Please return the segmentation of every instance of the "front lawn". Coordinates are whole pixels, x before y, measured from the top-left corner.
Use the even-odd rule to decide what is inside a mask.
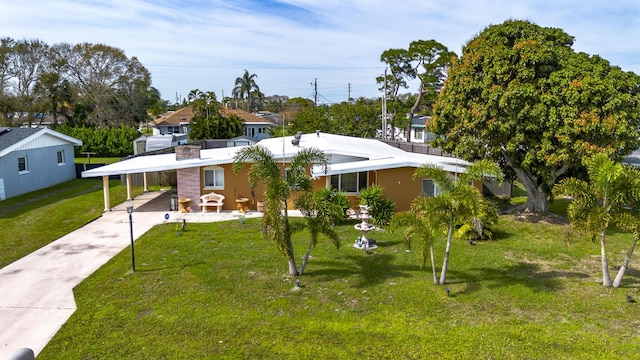
[[[301,288],[296,291],[285,261],[260,235],[259,219],[207,224],[188,224],[188,230],[178,235],[173,224],[156,226],[136,241],[136,273],[130,273],[130,249],[124,250],[75,289],[78,309],[42,352],[37,359],[432,359],[619,359],[636,357],[640,350],[640,305],[626,302],[627,293],[639,299],[640,262],[636,256],[621,289],[603,288],[600,284],[599,246],[591,243],[566,243],[567,225],[520,222],[509,216],[502,216],[494,240],[478,242],[473,247],[460,240],[453,243],[446,287],[432,284],[430,271],[419,266],[416,252],[408,253],[398,234],[370,233],[380,246],[368,254],[351,246],[358,234],[350,223],[339,227],[344,245],[338,250],[323,240],[313,251],[305,275],[299,277]],[[626,235],[610,234],[610,264],[619,264],[630,240]],[[296,234],[296,255],[301,258],[309,235]],[[440,242],[436,254],[439,269],[443,250]]]
[[[102,180],[90,179],[76,179],[55,186],[10,198],[0,202],[0,268],[36,250],[94,220],[102,215],[104,208],[102,185]],[[112,206],[121,203],[126,200],[126,187],[118,180],[111,180],[110,185],[110,197]],[[132,189],[134,196],[141,194],[144,188],[134,186]]]

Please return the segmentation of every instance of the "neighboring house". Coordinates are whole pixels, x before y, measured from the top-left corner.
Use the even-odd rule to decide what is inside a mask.
[[[317,188],[332,186],[349,194],[352,206],[356,209],[360,189],[376,184],[384,187],[384,195],[396,202],[398,210],[408,210],[413,199],[422,195],[434,195],[435,188],[431,179],[412,179],[415,169],[426,164],[438,166],[452,173],[462,173],[469,163],[455,158],[406,152],[377,140],[329,134],[320,132],[302,135],[298,145],[292,144],[293,136],[261,140],[257,145],[267,148],[285,169],[292,156],[302,149],[313,147],[322,151],[328,156],[329,166],[326,172],[317,167],[312,167],[313,186]],[[106,201],[108,201],[108,176],[127,174],[127,184],[131,184],[131,174],[165,171],[176,171],[178,197],[192,199],[191,206],[192,211],[199,211],[199,196],[214,191],[225,196],[223,210],[234,210],[236,206],[234,199],[241,197],[250,198],[250,208],[255,209],[257,202],[263,200],[263,185],[251,189],[247,180],[248,165],[237,175],[231,170],[235,153],[243,147],[230,147],[201,150],[197,145],[177,146],[175,154],[168,154],[137,157],[83,172],[81,177],[102,177],[103,181]],[[110,204],[105,202],[105,211],[110,210]]]
[[[431,118],[430,116],[420,115],[414,115],[411,124],[410,128],[411,134],[411,142],[420,143],[427,143],[434,139],[436,135],[426,130],[427,124],[430,122]]]
[[[76,178],[74,158],[74,146],[82,146],[82,141],[47,128],[6,128],[0,128],[0,200],[48,187]]]
[[[240,109],[225,108],[221,111],[227,116],[232,115],[236,115],[244,121],[244,136],[258,140],[270,138],[270,128],[278,126],[269,116],[258,116]]]
[[[178,134],[189,134],[189,124],[194,115],[192,106],[188,106],[168,113],[157,119],[152,122],[153,130],[153,135]]]
[[[256,140],[262,140],[270,137],[270,129],[279,125],[272,119],[276,118],[272,114],[268,115],[264,114],[260,116],[255,115],[240,109],[235,109],[226,107],[220,110],[225,116],[234,115],[238,116],[244,123],[244,130],[243,135]],[[189,125],[194,115],[192,106],[187,106],[178,110],[166,114],[160,118],[156,119],[153,123],[153,135],[176,134],[189,134]]]

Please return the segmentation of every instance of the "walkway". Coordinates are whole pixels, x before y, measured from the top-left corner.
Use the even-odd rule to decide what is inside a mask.
[[[10,264],[0,270],[0,359],[6,359],[22,347],[31,348],[37,355],[45,346],[76,309],[73,293],[73,288],[117,254],[130,245],[130,228],[126,206],[133,205],[133,238],[137,239],[154,226],[166,222],[182,222],[182,218],[189,222],[210,222],[237,219],[237,212],[225,211],[219,213],[180,213],[168,211],[171,199],[166,192],[153,192],[144,194],[132,200],[119,205],[89,224]],[[257,217],[262,214],[255,212],[249,212],[246,217]],[[169,220],[165,219],[165,214],[169,214]]]

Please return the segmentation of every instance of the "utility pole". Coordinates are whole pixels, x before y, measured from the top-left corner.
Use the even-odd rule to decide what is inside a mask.
[[[382,138],[386,140],[387,138],[387,106],[386,102],[387,86],[386,88],[387,82],[387,68],[385,68],[384,77],[384,86],[382,102]]]
[[[352,84],[348,83],[348,97],[347,101],[351,101],[351,85]]]
[[[317,78],[315,78],[314,81],[314,102],[317,107],[318,96],[317,89]]]

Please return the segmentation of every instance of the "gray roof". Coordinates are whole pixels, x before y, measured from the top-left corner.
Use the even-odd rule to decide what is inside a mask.
[[[0,129],[0,158],[31,142],[38,138],[45,136],[56,139],[59,141],[71,143],[75,146],[82,146],[82,141],[48,128],[22,128],[12,127],[10,128],[4,127]]]
[[[40,131],[45,130],[42,128],[18,128],[12,127],[10,128],[4,127],[0,129],[0,150],[3,150],[12,146]]]

